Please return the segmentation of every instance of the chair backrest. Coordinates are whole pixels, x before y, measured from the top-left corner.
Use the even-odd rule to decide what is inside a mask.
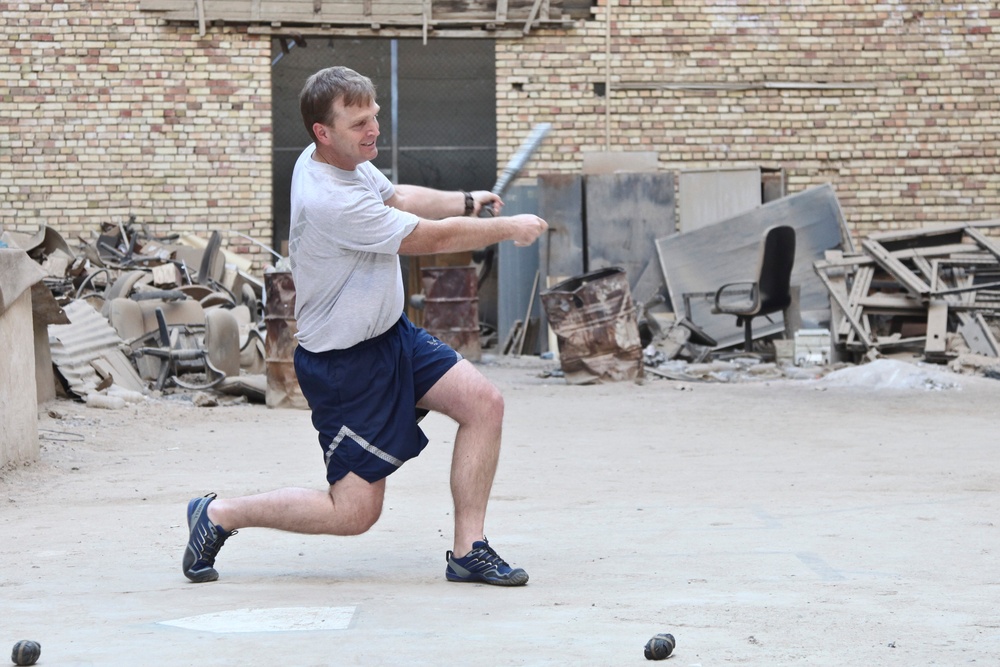
[[[759,314],[778,312],[788,307],[791,301],[790,282],[794,262],[796,245],[796,235],[793,227],[786,225],[776,225],[765,229],[758,276],[760,306]]]

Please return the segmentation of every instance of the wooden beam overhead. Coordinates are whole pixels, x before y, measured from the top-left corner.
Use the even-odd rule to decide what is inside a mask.
[[[139,0],[140,10],[157,16],[166,21],[182,23],[195,22],[202,31],[213,25],[233,24],[268,25],[273,27],[312,26],[351,28],[360,26],[409,30],[408,34],[427,36],[445,31],[458,30],[466,33],[474,30],[498,31],[517,30],[526,35],[532,27],[571,29],[575,21],[562,11],[563,0],[364,0],[360,2],[344,0],[194,0]],[[490,37],[499,37],[500,33],[494,32]]]

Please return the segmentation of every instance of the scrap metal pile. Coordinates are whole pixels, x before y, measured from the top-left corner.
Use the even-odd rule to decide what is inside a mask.
[[[241,395],[256,401],[265,400],[265,330],[262,308],[263,282],[249,274],[251,261],[222,249],[218,231],[207,240],[194,235],[155,236],[133,219],[128,224],[106,225],[73,248],[54,229],[44,226],[34,235],[3,232],[4,243],[25,250],[43,269],[47,276],[32,290],[33,308],[48,326],[49,349],[58,387],[68,395],[96,403],[118,400],[155,391],[209,390]]]

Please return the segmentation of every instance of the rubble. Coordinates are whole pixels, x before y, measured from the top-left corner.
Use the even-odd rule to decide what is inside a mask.
[[[870,234],[854,247],[831,187],[823,186],[767,204],[742,215],[655,241],[661,277],[645,269],[641,292],[654,295],[643,304],[626,299],[607,322],[587,310],[578,329],[595,340],[606,332],[619,338],[635,316],[640,344],[630,339],[622,377],[640,380],[644,375],[683,382],[742,382],[835,379],[853,364],[870,364],[889,356],[936,364],[946,372],[1000,379],[1000,242],[987,234],[1000,220]],[[23,249],[45,275],[32,291],[36,322],[46,324],[56,389],[97,408],[119,409],[150,396],[194,392],[197,405],[229,404],[235,398],[278,407],[303,407],[288,352],[294,345],[294,290],[287,271],[270,271],[262,278],[250,274],[251,261],[225,249],[218,232],[205,239],[192,234],[157,236],[131,218],[127,224],[106,224],[73,247],[55,230],[44,225],[33,235],[2,232],[0,244]],[[754,253],[761,229],[792,217],[803,232],[795,269],[800,292],[788,310],[754,332],[759,335],[752,354],[732,350],[741,339],[731,317],[717,315],[693,297],[730,279]],[[573,383],[592,381],[602,374],[592,369],[580,378],[562,367],[561,376]],[[576,356],[586,360],[600,352],[586,337]],[[526,322],[541,281],[536,271]],[[542,301],[552,300],[553,288],[541,291]],[[947,382],[936,378],[928,384],[947,389]],[[272,285],[275,296],[268,309],[266,295]],[[617,266],[591,272],[622,272]],[[271,251],[284,269],[287,259]],[[510,349],[523,352],[524,340]]]
[[[814,269],[827,288],[833,310],[832,327],[836,345],[856,357],[877,358],[888,351],[909,350],[920,352],[926,361],[946,363],[968,352],[993,358],[1000,356],[1000,344],[997,340],[997,312],[1000,307],[1000,243],[986,235],[983,230],[1000,226],[1000,220],[973,224],[944,225],[914,230],[871,234],[862,241],[860,252],[827,252],[825,259],[814,261]]]
[[[673,312],[662,297],[648,302],[639,317],[652,345],[644,351],[644,363],[651,375],[686,381],[751,381],[761,377],[816,378],[853,364],[863,364],[894,355],[934,364],[947,364],[946,371],[1000,378],[1000,243],[985,232],[1000,225],[998,220],[872,234],[861,240],[859,251],[849,241],[836,248],[816,246],[809,251],[823,256],[805,259],[829,302],[828,321],[817,320],[815,302],[806,328],[795,304],[765,331],[754,352],[758,363],[734,359],[735,335],[719,342],[720,326],[707,311],[693,313],[686,298],[682,312]],[[673,245],[700,250],[703,256],[683,260],[692,266],[710,265],[706,253],[727,238],[747,238],[757,227],[779,221],[784,214],[779,207],[763,206],[748,214],[699,229],[697,243],[671,237]],[[688,287],[702,279],[701,288],[723,280],[668,266],[665,240],[660,241],[665,279],[678,274]],[[823,196],[825,210],[840,210],[826,202],[832,194],[830,190],[815,190]],[[672,296],[687,296],[687,287],[676,285],[671,289]],[[834,215],[822,223],[832,229],[840,224]],[[760,365],[761,360],[774,361],[774,366]]]
[[[208,240],[192,235],[155,236],[132,219],[126,224],[104,225],[88,238],[81,236],[76,250],[55,230],[45,225],[32,235],[4,231],[0,243],[22,249],[44,271],[40,290],[32,291],[39,310],[47,313],[48,339],[57,391],[97,408],[118,409],[148,396],[174,392],[215,390],[263,403],[266,334],[261,304],[265,299],[263,281],[250,274],[251,261],[222,248],[220,235],[215,231]]]

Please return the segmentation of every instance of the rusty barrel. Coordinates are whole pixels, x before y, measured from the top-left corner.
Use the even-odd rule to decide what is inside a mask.
[[[296,345],[297,324],[294,316],[296,292],[291,272],[276,271],[264,273],[265,293],[264,316],[266,330],[265,349],[266,392],[265,401],[268,408],[308,408],[308,404],[300,389],[294,367],[294,352]]]
[[[556,335],[562,370],[568,383],[575,384],[608,381],[637,380],[643,376],[642,350],[636,313],[625,269],[618,267],[608,267],[571,278],[554,286],[540,295],[550,325]]]
[[[475,266],[451,266],[446,267],[426,267],[421,269],[421,280],[424,297],[423,325],[426,330],[471,361],[481,360],[481,349],[478,306],[478,276]]]

